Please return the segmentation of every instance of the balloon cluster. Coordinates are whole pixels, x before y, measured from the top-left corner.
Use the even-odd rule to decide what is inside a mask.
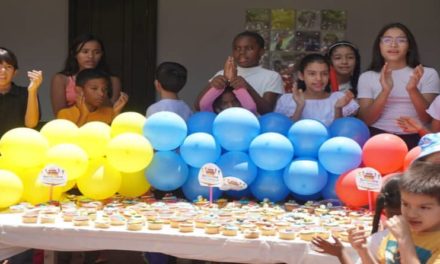
[[[153,159],[154,152],[151,143],[142,134],[142,129],[146,119],[140,114],[129,112],[117,116],[111,126],[101,122],[90,122],[79,128],[73,123],[67,120],[57,119],[47,123],[38,131],[28,128],[15,128],[4,134],[0,140],[0,205],[0,209],[9,206],[21,200],[35,204],[46,202],[50,199],[59,200],[64,192],[76,185],[84,195],[93,199],[103,199],[113,196],[116,192],[131,197],[139,196],[149,190],[149,185],[144,176],[144,171]],[[67,181],[64,186],[55,186],[51,187],[42,183],[40,179],[40,173],[48,166],[54,166],[64,170]]]

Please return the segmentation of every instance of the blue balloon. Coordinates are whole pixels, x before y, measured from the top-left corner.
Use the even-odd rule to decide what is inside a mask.
[[[357,118],[351,117],[346,117],[342,118],[339,118],[332,122],[332,123],[329,127],[329,132],[331,137],[341,136],[350,138],[354,140],[362,147],[366,141],[370,138],[370,132],[367,125],[364,122]]]
[[[323,167],[328,171],[335,174],[341,174],[350,170],[357,168],[361,164],[362,158],[362,150],[358,143],[350,138],[344,137],[335,137],[329,139],[323,143],[319,150],[318,154],[319,160]]]
[[[270,112],[268,113],[263,115],[259,117],[260,124],[261,128],[261,133],[272,132],[279,133],[283,135],[287,136],[289,130],[293,123],[293,122],[290,118],[283,114],[275,112]]]
[[[223,148],[230,151],[246,151],[248,148],[251,142],[260,132],[260,125],[258,119],[252,112],[240,107],[233,107],[224,110],[218,114],[213,123],[213,134]]]
[[[154,149],[161,151],[173,150],[177,148],[181,145],[187,134],[187,126],[184,120],[180,116],[175,113],[166,111],[162,111],[154,114],[147,118],[143,128],[143,134],[151,143]]]
[[[215,163],[221,155],[221,148],[212,135],[205,133],[201,132],[197,132],[188,136],[180,147],[180,152],[181,156],[186,163],[191,166],[199,168],[208,163]]]
[[[266,170],[279,170],[285,167],[290,161],[291,163],[294,153],[294,149],[292,143],[284,136],[280,134],[272,132],[268,132],[260,135],[255,138],[251,143],[249,147],[249,155],[254,163],[260,168]]]
[[[328,174],[326,170],[320,165],[318,161],[313,159],[307,158],[298,158],[291,163],[284,171],[284,181],[289,190],[297,194],[304,195],[310,195],[319,192],[323,189],[327,182]]]
[[[250,158],[245,152],[231,151],[224,154],[218,159],[217,164],[222,171],[224,177],[232,176],[238,178],[242,180],[249,186],[253,182],[257,175],[258,170],[256,166]]]
[[[338,199],[338,198],[335,191],[336,180],[337,181],[340,175],[336,174],[329,173],[328,178],[327,184],[325,186],[321,191],[321,194],[324,199]]]
[[[291,194],[295,201],[301,202],[305,202],[310,201],[320,200],[321,196],[321,192],[318,192],[313,194],[307,195],[303,195],[295,193],[292,192]]]
[[[190,134],[198,132],[203,132],[207,133],[212,134],[212,130],[214,119],[216,118],[216,114],[213,112],[208,112],[202,111],[204,112],[197,112],[190,116],[190,117],[187,121],[188,130],[188,134]]]
[[[290,191],[284,183],[283,176],[283,170],[271,171],[259,170],[258,176],[251,185],[250,188],[253,195],[256,198],[260,201],[262,201],[266,198],[273,202],[279,202],[285,199],[289,195]]]
[[[329,134],[327,129],[325,125],[317,120],[307,119],[303,119],[293,124],[288,133],[288,138],[293,144],[295,151],[295,155],[299,157],[317,158],[319,149],[322,144],[329,138]]]
[[[187,181],[183,184],[182,189],[183,192],[188,201],[192,201],[197,199],[199,195],[209,200],[209,187],[203,186],[201,186],[198,180],[198,174],[200,169],[192,167],[189,169],[189,173]],[[223,192],[218,188],[214,186],[213,191],[213,200],[216,200],[220,198]]]
[[[236,191],[232,190],[226,191],[226,194],[230,197],[236,199],[241,199],[246,198],[251,199],[252,197],[252,193],[249,187],[245,189],[240,191]]]
[[[169,191],[174,190],[182,186],[186,182],[188,175],[188,167],[183,160],[179,155],[172,151],[160,151],[155,153],[152,161],[145,171],[146,176],[149,183],[155,188],[162,191]]]

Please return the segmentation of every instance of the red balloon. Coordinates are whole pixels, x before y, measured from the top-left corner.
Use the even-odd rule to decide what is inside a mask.
[[[421,149],[418,145],[417,147],[415,147],[408,152],[404,159],[403,171],[406,171],[414,160],[418,157],[421,151]]]
[[[363,162],[367,167],[371,167],[379,171],[382,175],[391,173],[397,171],[402,168],[404,159],[408,151],[406,143],[399,137],[395,135],[391,134],[383,133],[372,137],[364,144],[363,149]]]
[[[368,191],[358,190],[356,184],[356,173],[364,168],[357,168],[352,170],[341,175],[338,179],[335,185],[335,192],[338,197],[346,206],[351,207],[355,207],[355,208],[364,206],[368,205]]]

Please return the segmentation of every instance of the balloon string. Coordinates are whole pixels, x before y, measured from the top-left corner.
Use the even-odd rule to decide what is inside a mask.
[[[213,195],[213,187],[210,186],[209,189],[209,199],[210,205],[212,205]]]
[[[368,195],[369,209],[371,212],[373,209],[372,200],[372,196],[371,191],[367,191]]]
[[[49,195],[49,202],[51,202],[53,198],[53,191],[54,185],[51,184],[50,186]]]

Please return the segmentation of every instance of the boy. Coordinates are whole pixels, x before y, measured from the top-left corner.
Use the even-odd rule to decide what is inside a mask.
[[[200,100],[207,91],[212,87],[223,89],[227,86],[231,86],[235,89],[244,88],[248,91],[257,106],[257,113],[262,114],[272,112],[274,108],[279,95],[283,93],[283,83],[280,75],[276,72],[262,68],[259,64],[261,57],[265,54],[264,45],[264,40],[257,32],[245,31],[236,36],[233,41],[232,55],[237,65],[238,76],[230,80],[224,75],[223,71],[217,72],[208,85],[199,95],[195,104],[197,109],[199,109]]]
[[[399,185],[401,194],[402,205],[401,207],[402,215],[393,217],[386,221],[386,227],[390,230],[390,234],[384,238],[378,251],[379,263],[406,263],[415,264],[419,263],[436,264],[440,264],[440,176],[440,165],[433,163],[421,161],[415,161],[410,168],[402,177]],[[370,255],[367,249],[360,245],[355,247],[361,258],[363,263],[376,263]]]
[[[185,67],[178,63],[174,62],[163,62],[157,67],[156,71],[155,89],[159,93],[160,99],[159,101],[151,105],[147,108],[146,115],[147,118],[157,112],[164,111],[168,111],[176,113],[186,121],[192,115],[192,111],[188,105],[184,101],[179,99],[178,94],[182,89],[186,83],[187,79],[187,71]]]
[[[13,83],[12,80],[17,73],[18,67],[18,63],[15,54],[11,51],[5,48],[0,47],[0,137],[9,130],[18,127],[26,127],[33,128],[37,126],[40,117],[38,97],[38,91],[43,79],[41,71],[32,70],[27,73],[30,80],[30,84],[27,88],[18,86]]]
[[[79,72],[76,78],[76,91],[78,95],[75,105],[71,107],[62,109],[57,114],[57,118],[70,120],[79,126],[92,121],[101,121],[110,124],[115,116],[119,114],[129,99],[126,93],[121,92],[120,96],[113,106],[114,107],[105,106],[106,97],[111,86],[111,83],[109,75],[97,69],[86,69],[80,72]]]

